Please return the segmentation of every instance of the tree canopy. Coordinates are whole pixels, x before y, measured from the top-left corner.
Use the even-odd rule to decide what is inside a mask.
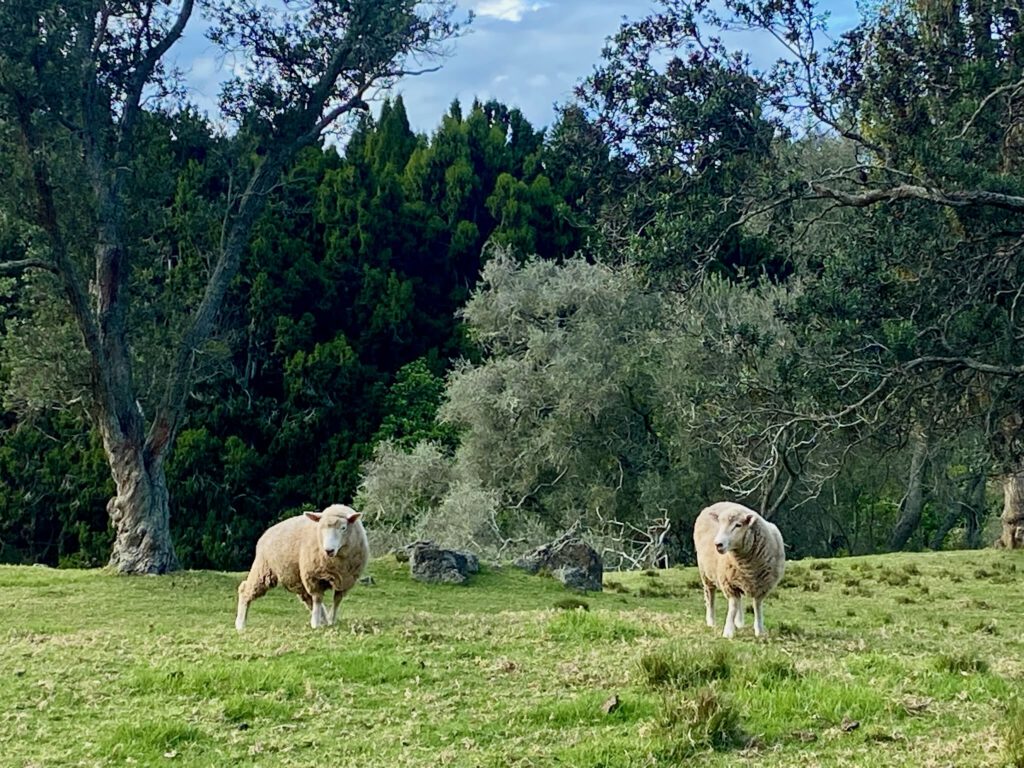
[[[400,97],[366,113],[364,100],[414,70],[412,59],[440,55],[460,30],[450,3],[312,3],[282,15],[245,4],[212,4],[212,41],[249,62],[224,89],[225,133],[189,106],[163,56],[193,15],[193,4],[59,4],[38,1],[0,9],[0,172],[13,181],[0,190],[0,372],[5,408],[0,436],[0,559],[94,564],[107,558],[126,571],[242,566],[260,529],[286,513],[355,496],[382,544],[424,534],[501,555],[575,524],[628,566],[666,523],[671,557],[689,558],[686,530],[703,504],[726,497],[747,501],[781,523],[796,553],[860,552],[926,546],[1024,545],[1024,359],[1021,345],[1024,47],[1019,6],[985,1],[865,7],[856,26],[834,37],[814,0],[663,1],[645,18],[625,22],[547,130],[532,126],[517,108],[496,102],[453,103],[431,136],[413,132]],[[738,29],[775,41],[783,56],[761,71],[729,43]],[[348,114],[350,131],[341,143],[324,143],[323,133]],[[1000,484],[1005,502],[1000,526],[985,527]]]

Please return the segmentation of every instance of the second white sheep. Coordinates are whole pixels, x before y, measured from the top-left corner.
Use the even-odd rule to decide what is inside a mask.
[[[322,513],[308,512],[285,520],[269,528],[257,541],[255,557],[247,578],[239,585],[236,628],[240,631],[245,628],[249,604],[279,583],[289,591],[297,594],[310,610],[310,623],[313,628],[333,624],[342,598],[355,584],[369,559],[369,548],[360,513],[345,505],[337,504],[327,507]],[[329,589],[334,589],[333,604],[329,610],[323,604],[324,593]]]
[[[737,503],[719,502],[702,510],[694,525],[694,542],[699,572],[703,584],[707,626],[715,627],[714,606],[715,588],[721,590],[728,598],[729,604],[723,636],[732,639],[736,628],[743,626],[742,596],[746,595],[753,600],[755,637],[765,636],[763,616],[763,600],[781,579],[785,568],[784,541],[778,528],[755,511]]]

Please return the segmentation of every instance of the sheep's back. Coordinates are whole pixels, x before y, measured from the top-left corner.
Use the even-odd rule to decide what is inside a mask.
[[[717,561],[721,558],[714,545],[714,538],[717,532],[718,524],[711,516],[709,512],[709,508],[705,508],[698,516],[695,522],[693,535],[695,551],[699,571],[703,575],[715,577],[718,567]]]
[[[269,528],[258,540],[256,549],[257,557],[261,556],[277,578],[280,585],[292,592],[302,592],[302,581],[300,573],[300,561],[304,541],[316,539],[316,523],[302,515],[298,515],[287,519]]]

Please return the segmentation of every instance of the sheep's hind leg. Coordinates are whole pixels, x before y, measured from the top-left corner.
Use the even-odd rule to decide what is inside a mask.
[[[265,568],[257,561],[250,570],[246,580],[240,583],[238,589],[238,602],[235,626],[238,631],[243,631],[246,625],[248,608],[251,602],[263,595],[276,584],[276,580],[271,572]]]
[[[326,611],[326,625],[330,626],[335,623],[339,606],[346,592],[335,589],[334,591],[332,607]]]
[[[706,609],[706,624],[710,627],[715,627],[715,613],[714,609],[715,597],[715,588],[713,584],[707,580],[703,580],[704,597]]]
[[[245,629],[247,618],[248,607],[253,598],[251,597],[246,589],[247,582],[243,582],[239,585],[238,592],[238,600],[235,625],[237,631],[241,632]]]

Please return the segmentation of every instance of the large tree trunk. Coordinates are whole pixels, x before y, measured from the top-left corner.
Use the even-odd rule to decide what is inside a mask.
[[[906,496],[902,505],[900,515],[894,528],[889,543],[889,550],[896,551],[903,549],[920,524],[923,506],[923,479],[928,453],[928,443],[926,435],[922,433],[915,436]]]
[[[441,42],[457,35],[461,25],[450,21],[450,11],[442,7],[398,28],[372,14],[355,14],[332,34],[319,73],[310,73],[313,81],[286,85],[275,91],[282,106],[274,112],[263,161],[256,167],[240,197],[225,211],[220,248],[201,299],[174,354],[162,397],[147,431],[133,379],[129,327],[132,238],[126,201],[139,146],[135,128],[144,114],[143,95],[159,86],[163,57],[181,37],[197,2],[182,0],[178,12],[154,13],[151,2],[126,14],[126,23],[104,3],[89,3],[75,18],[77,34],[68,38],[67,85],[75,98],[48,100],[45,90],[33,85],[50,77],[45,56],[14,58],[27,68],[9,93],[32,176],[36,200],[35,222],[49,236],[49,259],[7,262],[0,271],[12,272],[25,266],[43,266],[60,276],[90,362],[91,415],[100,432],[117,491],[107,508],[116,536],[110,564],[122,573],[162,573],[179,567],[170,536],[165,463],[184,415],[196,355],[209,338],[225,295],[237,272],[254,226],[282,172],[299,150],[316,142],[341,115],[368,108],[362,98],[370,90],[405,73],[405,57],[436,56]],[[61,190],[78,183],[78,174],[61,165],[49,168],[51,136],[39,128],[59,124],[69,129],[74,153],[82,155],[92,191],[63,215]],[[241,45],[257,49],[273,39],[272,22],[257,13],[258,34]],[[121,51],[115,25],[138,26],[135,47]],[[290,52],[266,55],[271,72],[294,67]],[[88,282],[79,267],[86,242],[92,247],[95,272]],[[87,211],[93,220],[95,239],[83,234],[79,213]],[[44,20],[27,23],[37,38],[45,39]],[[230,13],[225,23],[229,29],[246,17]],[[358,41],[375,40],[385,31],[387,40],[368,47]],[[75,233],[74,243],[65,242],[65,231]]]
[[[986,512],[986,502],[987,476],[983,473],[979,473],[975,482],[966,512],[966,543],[969,548],[974,549],[981,547],[982,527]]]
[[[977,548],[980,527],[979,522],[984,508],[985,478],[984,473],[978,472],[966,477],[964,490],[960,498],[952,500],[945,516],[935,532],[930,547],[935,550],[940,550],[946,538],[956,525],[962,521],[965,526],[965,543],[968,548]]]
[[[169,498],[162,456],[147,458],[147,450],[124,441],[112,441],[104,439],[106,453],[116,488],[116,495],[108,501],[107,510],[115,531],[115,539],[109,565],[122,574],[157,574],[177,570],[180,566],[174,551],[169,524]]]
[[[1004,505],[1001,517],[1002,531],[1000,536],[995,543],[996,547],[1011,549],[1019,549],[1024,548],[1024,471],[1019,471],[1004,478],[1003,482],[1004,496]]]

